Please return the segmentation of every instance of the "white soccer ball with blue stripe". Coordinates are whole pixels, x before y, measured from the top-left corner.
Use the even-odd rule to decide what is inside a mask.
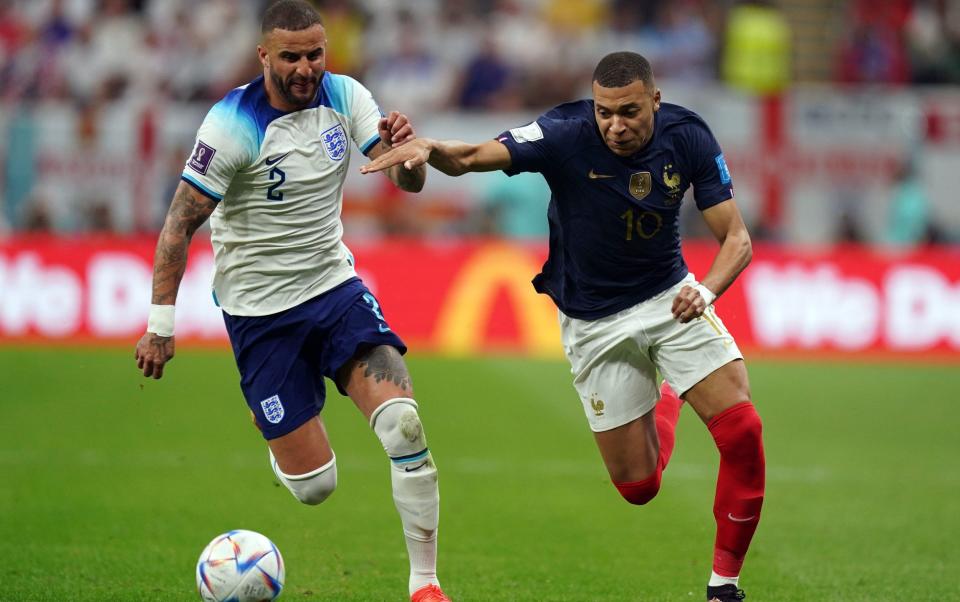
[[[250,530],[234,530],[215,537],[204,549],[197,564],[196,573],[197,586],[202,600],[209,602],[257,602],[274,600],[281,592],[285,578],[284,564],[278,548],[264,535]]]

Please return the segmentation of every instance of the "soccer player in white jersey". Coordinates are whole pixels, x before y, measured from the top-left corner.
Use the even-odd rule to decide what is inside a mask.
[[[439,511],[437,472],[426,442],[408,371],[401,356],[407,348],[386,322],[376,299],[357,277],[352,254],[342,241],[342,189],[348,166],[350,139],[371,159],[416,137],[405,115],[394,112],[384,117],[369,92],[353,78],[325,72],[326,33],[317,10],[304,0],[280,0],[265,10],[258,53],[265,74],[226,95],[205,117],[160,234],[155,255],[152,300],[147,330],[136,346],[136,360],[145,377],[160,378],[174,353],[174,303],[187,261],[188,246],[193,233],[210,217],[215,260],[214,297],[221,307],[241,377],[241,388],[259,429],[268,443],[270,463],[278,479],[304,504],[320,504],[335,490],[336,460],[319,413],[324,404],[326,376],[363,412],[390,459],[393,496],[401,519],[410,561],[409,593],[413,602],[447,602],[436,575],[437,530]],[[408,170],[401,166],[386,173],[403,190],[417,192],[424,186],[425,167]]]

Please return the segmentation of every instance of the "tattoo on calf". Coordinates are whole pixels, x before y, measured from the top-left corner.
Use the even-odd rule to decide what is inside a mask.
[[[364,377],[373,377],[378,384],[385,381],[391,382],[405,391],[411,387],[410,377],[403,359],[395,349],[388,347],[381,346],[373,348],[366,356],[359,359],[359,365],[364,371]]]

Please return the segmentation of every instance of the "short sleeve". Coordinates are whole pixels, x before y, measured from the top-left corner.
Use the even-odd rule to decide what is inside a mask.
[[[210,110],[199,129],[192,153],[184,167],[181,177],[208,197],[221,201],[237,171],[251,164],[259,152],[259,142],[255,123],[252,117],[241,111],[234,104],[221,101]]]
[[[543,172],[560,163],[557,149],[565,146],[562,142],[569,134],[569,123],[565,120],[556,120],[542,116],[528,125],[511,129],[500,134],[496,139],[506,146],[511,156],[511,166],[503,170],[508,176],[523,172]]]
[[[702,123],[698,123],[689,129],[686,138],[687,153],[689,158],[692,177],[691,182],[694,188],[694,198],[698,207],[701,211],[720,203],[733,198],[732,178],[719,144],[707,126]]]
[[[350,134],[353,141],[363,154],[367,154],[372,147],[380,140],[378,125],[383,114],[369,90],[358,81],[348,76],[337,74],[328,74],[326,78],[327,91],[335,110],[348,117]]]

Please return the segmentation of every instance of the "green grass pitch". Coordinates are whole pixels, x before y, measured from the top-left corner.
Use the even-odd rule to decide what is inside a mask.
[[[130,350],[5,348],[0,357],[0,600],[195,600],[194,567],[199,552],[214,535],[236,527],[262,531],[276,542],[288,565],[283,600],[405,601],[406,551],[390,495],[388,466],[378,442],[350,402],[331,391],[324,414],[339,463],[339,490],[321,507],[302,506],[274,480],[263,443],[248,421],[230,351],[180,351],[161,382],[144,380],[136,371]],[[682,410],[676,450],[658,498],[642,509],[625,503],[609,483],[562,362],[496,358],[458,360],[415,356],[408,359],[441,483],[440,576],[446,590],[456,601],[701,601],[710,566],[713,531],[712,505],[717,456],[709,435],[689,407]],[[765,423],[768,481],[764,514],[740,583],[752,602],[804,601],[960,600],[960,370],[953,366],[749,362],[755,400]]]

